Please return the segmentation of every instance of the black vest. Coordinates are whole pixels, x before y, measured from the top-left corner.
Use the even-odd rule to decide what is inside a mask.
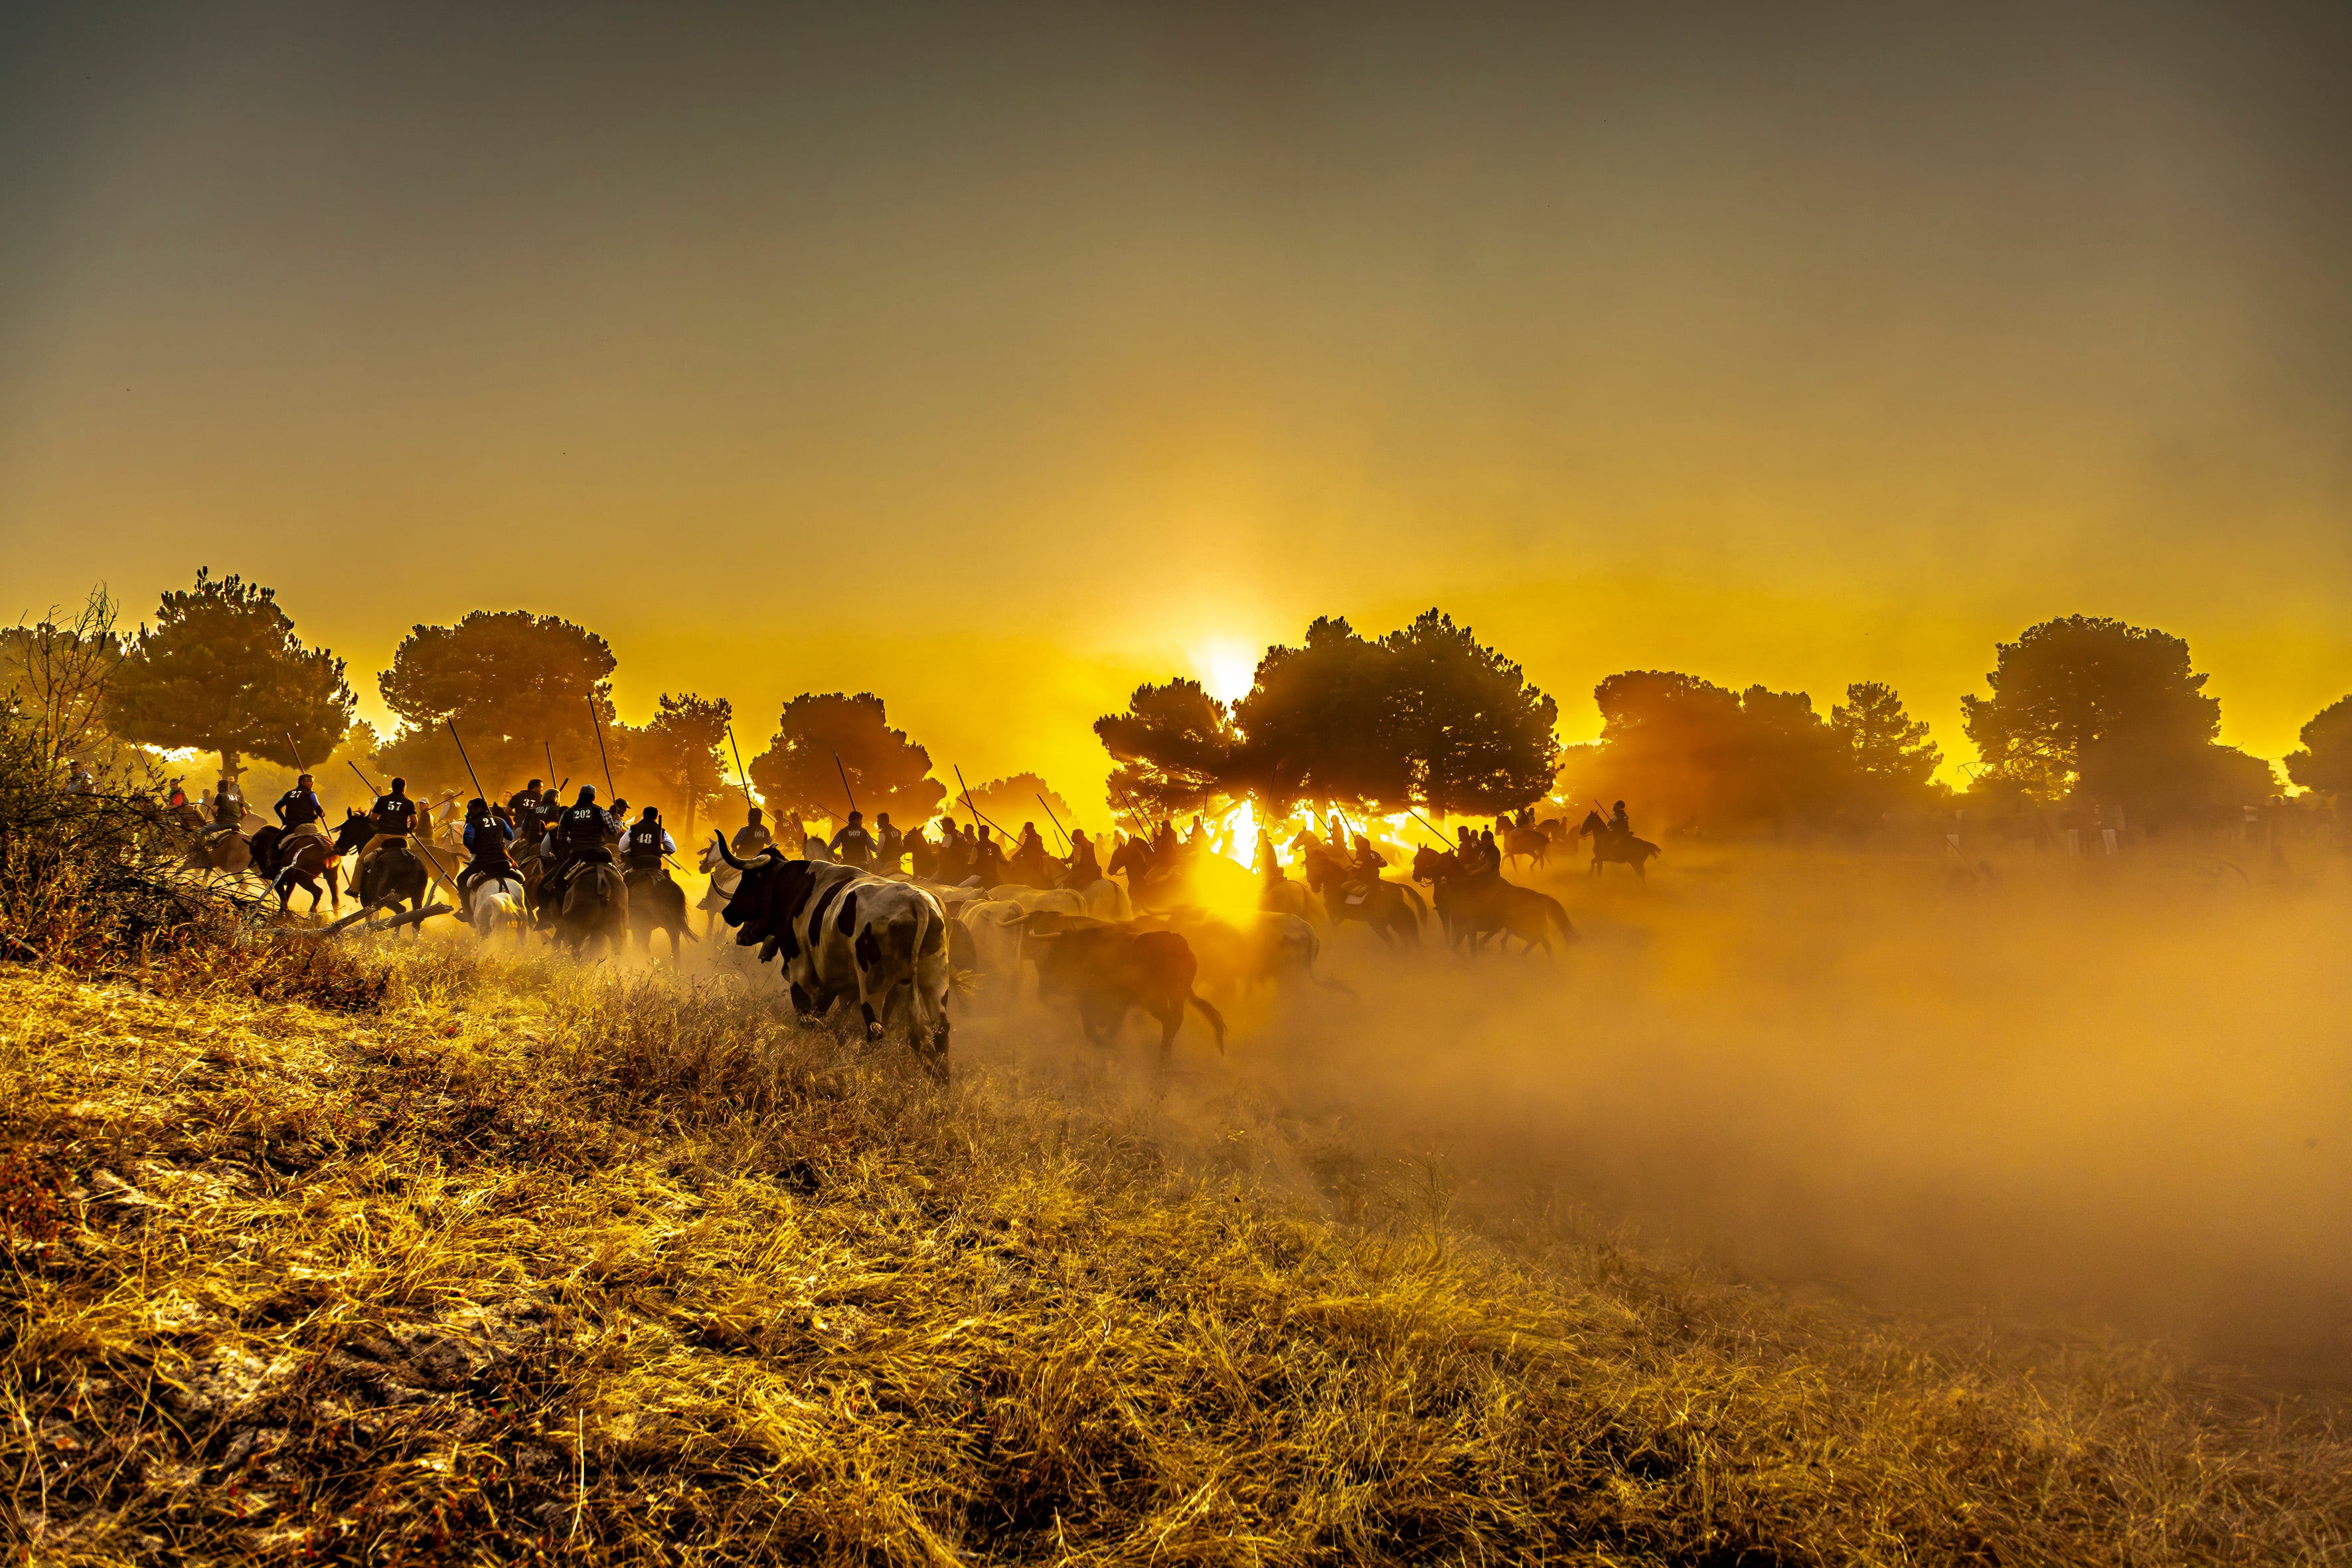
[[[373,812],[377,833],[408,836],[413,830],[416,810],[415,802],[404,796],[384,795],[377,800]]]
[[[323,819],[324,812],[313,793],[298,789],[287,792],[277,805],[277,811],[288,829]]]
[[[630,827],[631,838],[627,859],[632,868],[650,870],[661,866],[664,852],[662,847],[665,830],[660,823],[640,821]]]
[[[573,805],[562,813],[559,825],[559,835],[565,847],[581,847],[603,843],[609,835],[609,819],[602,808],[591,803]]]

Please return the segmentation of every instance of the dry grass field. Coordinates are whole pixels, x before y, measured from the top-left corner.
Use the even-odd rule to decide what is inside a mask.
[[[2352,1452],[2321,1418],[2237,1401],[2128,1351],[2021,1353],[1752,1289],[1600,1238],[1516,1247],[1461,1233],[1408,1205],[1319,1205],[1124,1116],[966,1062],[942,1092],[893,1050],[866,1058],[793,1026],[766,987],[485,957],[449,942],[403,952],[278,948],[105,980],[0,967],[1,1466],[16,1560],[46,1563],[358,1562],[2165,1563],[2352,1561]]]

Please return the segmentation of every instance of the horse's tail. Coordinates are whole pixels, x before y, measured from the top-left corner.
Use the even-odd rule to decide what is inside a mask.
[[[1213,1027],[1217,1046],[1221,1055],[1225,1053],[1225,1022],[1220,1011],[1187,985],[1186,1000],[1202,1013]]]
[[[1543,899],[1545,912],[1549,920],[1557,929],[1564,941],[1574,942],[1580,939],[1580,934],[1573,926],[1566,913],[1563,906],[1558,900],[1547,895],[1540,895]]]
[[[1414,916],[1417,922],[1425,919],[1428,911],[1428,907],[1416,889],[1405,884],[1397,884],[1401,895]]]

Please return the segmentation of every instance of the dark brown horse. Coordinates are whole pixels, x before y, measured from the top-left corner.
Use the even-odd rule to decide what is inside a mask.
[[[1575,941],[1577,934],[1558,900],[1537,890],[1507,882],[1496,871],[1462,875],[1455,853],[1423,847],[1415,854],[1413,876],[1433,886],[1433,900],[1450,947],[1458,950],[1466,939],[1473,952],[1482,950],[1487,936],[1497,936],[1499,948],[1507,952],[1507,939],[1516,936],[1524,942],[1523,954],[1539,946],[1551,955],[1554,931],[1565,941]]]
[[[323,836],[306,832],[289,840],[286,829],[271,824],[256,831],[249,842],[253,870],[270,879],[271,888],[280,898],[281,914],[289,911],[292,892],[299,887],[310,893],[311,912],[315,912],[323,892],[335,910],[340,910],[340,876],[335,848]]]
[[[628,921],[632,936],[642,940],[649,955],[656,933],[667,932],[674,963],[678,960],[680,936],[688,941],[700,941],[688,923],[684,891],[666,868],[629,876]]]
[[[1661,855],[1659,846],[1614,828],[1596,811],[1589,813],[1579,829],[1579,836],[1591,839],[1592,850],[1590,875],[1600,877],[1605,862],[1627,864],[1635,871],[1638,879],[1646,881],[1645,862]]]
[[[622,871],[608,859],[580,865],[570,873],[563,889],[562,907],[555,919],[555,940],[578,955],[600,941],[607,953],[618,956],[627,945],[630,924],[628,890]]]
[[[404,902],[413,910],[423,910],[431,880],[425,863],[400,839],[391,839],[362,858],[351,880],[362,908],[395,908]],[[348,857],[359,852],[373,832],[370,816],[352,811],[337,832],[334,847],[338,857]],[[413,935],[421,932],[421,921],[408,927]]]
[[[1162,862],[1150,844],[1141,838],[1130,837],[1115,849],[1108,868],[1109,875],[1126,875],[1130,903],[1138,910],[1162,908],[1178,900],[1181,890],[1181,868]]]

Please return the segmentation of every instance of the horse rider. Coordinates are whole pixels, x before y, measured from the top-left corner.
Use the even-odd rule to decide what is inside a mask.
[[[1371,845],[1365,834],[1357,833],[1351,838],[1351,853],[1348,867],[1350,877],[1366,886],[1379,881],[1387,865],[1386,858]]]
[[[1047,853],[1034,821],[1024,821],[1010,862],[1015,879],[1033,887],[1048,886],[1045,871]]]
[[[508,818],[519,827],[537,812],[543,780],[534,777],[529,780],[524,787],[512,795],[507,803]]]
[[[510,878],[518,875],[509,850],[514,830],[491,811],[487,802],[478,796],[468,803],[461,840],[470,858],[457,875],[458,917],[461,921],[471,919],[467,904],[473,887],[490,878]]]
[[[886,811],[877,813],[873,831],[876,843],[875,870],[878,872],[896,872],[900,870],[905,853],[904,836],[890,821],[889,814]]]
[[[1499,877],[1502,870],[1502,855],[1493,830],[1481,830],[1476,846],[1479,858],[1478,871],[1482,874],[1489,874]]]
[[[764,852],[774,841],[772,834],[765,823],[761,808],[754,805],[749,808],[747,823],[736,831],[731,839],[730,851],[740,858],[748,858]]]
[[[370,831],[359,856],[359,874],[363,878],[371,862],[383,848],[398,846],[405,852],[406,840],[416,829],[420,814],[417,803],[407,795],[404,778],[395,777],[390,781],[387,793],[377,797],[366,818]]]
[[[1269,884],[1286,879],[1272,837],[1265,828],[1262,826],[1258,831],[1253,855],[1254,867]]]
[[[977,862],[976,840],[972,834],[960,829],[951,819],[942,819],[943,841],[938,858],[936,875],[938,880],[950,885],[960,885],[973,876]]]
[[[976,837],[970,840],[973,870],[980,876],[982,888],[994,887],[1008,880],[1006,862],[1002,847],[994,841],[987,826],[980,825],[974,830]]]
[[[210,803],[211,825],[215,831],[236,831],[241,826],[244,812],[244,801],[236,787],[228,778],[221,778]]]
[[[863,869],[871,865],[877,847],[873,834],[864,826],[862,812],[853,809],[843,826],[825,847],[839,861]]]
[[[541,909],[559,908],[572,876],[579,866],[601,856],[609,858],[608,848],[620,836],[621,828],[604,807],[597,804],[593,785],[583,785],[573,805],[564,809],[549,833],[549,846],[541,850],[543,859],[553,854],[539,887],[538,899]]]
[[[292,787],[278,798],[272,808],[284,830],[279,842],[281,853],[297,838],[314,836],[323,841],[327,837],[323,826],[325,808],[315,792],[312,774],[302,772]]]
[[[1609,830],[1622,838],[1632,838],[1632,831],[1625,801],[1621,799],[1614,803],[1613,810],[1608,824]]]
[[[1068,872],[1065,879],[1065,886],[1083,890],[1104,878],[1094,844],[1082,828],[1073,826],[1070,831],[1072,847]]]
[[[676,853],[677,846],[664,826],[657,808],[648,804],[636,822],[631,825],[620,838],[619,849],[625,867],[625,879],[632,888],[659,879],[665,857]]]

